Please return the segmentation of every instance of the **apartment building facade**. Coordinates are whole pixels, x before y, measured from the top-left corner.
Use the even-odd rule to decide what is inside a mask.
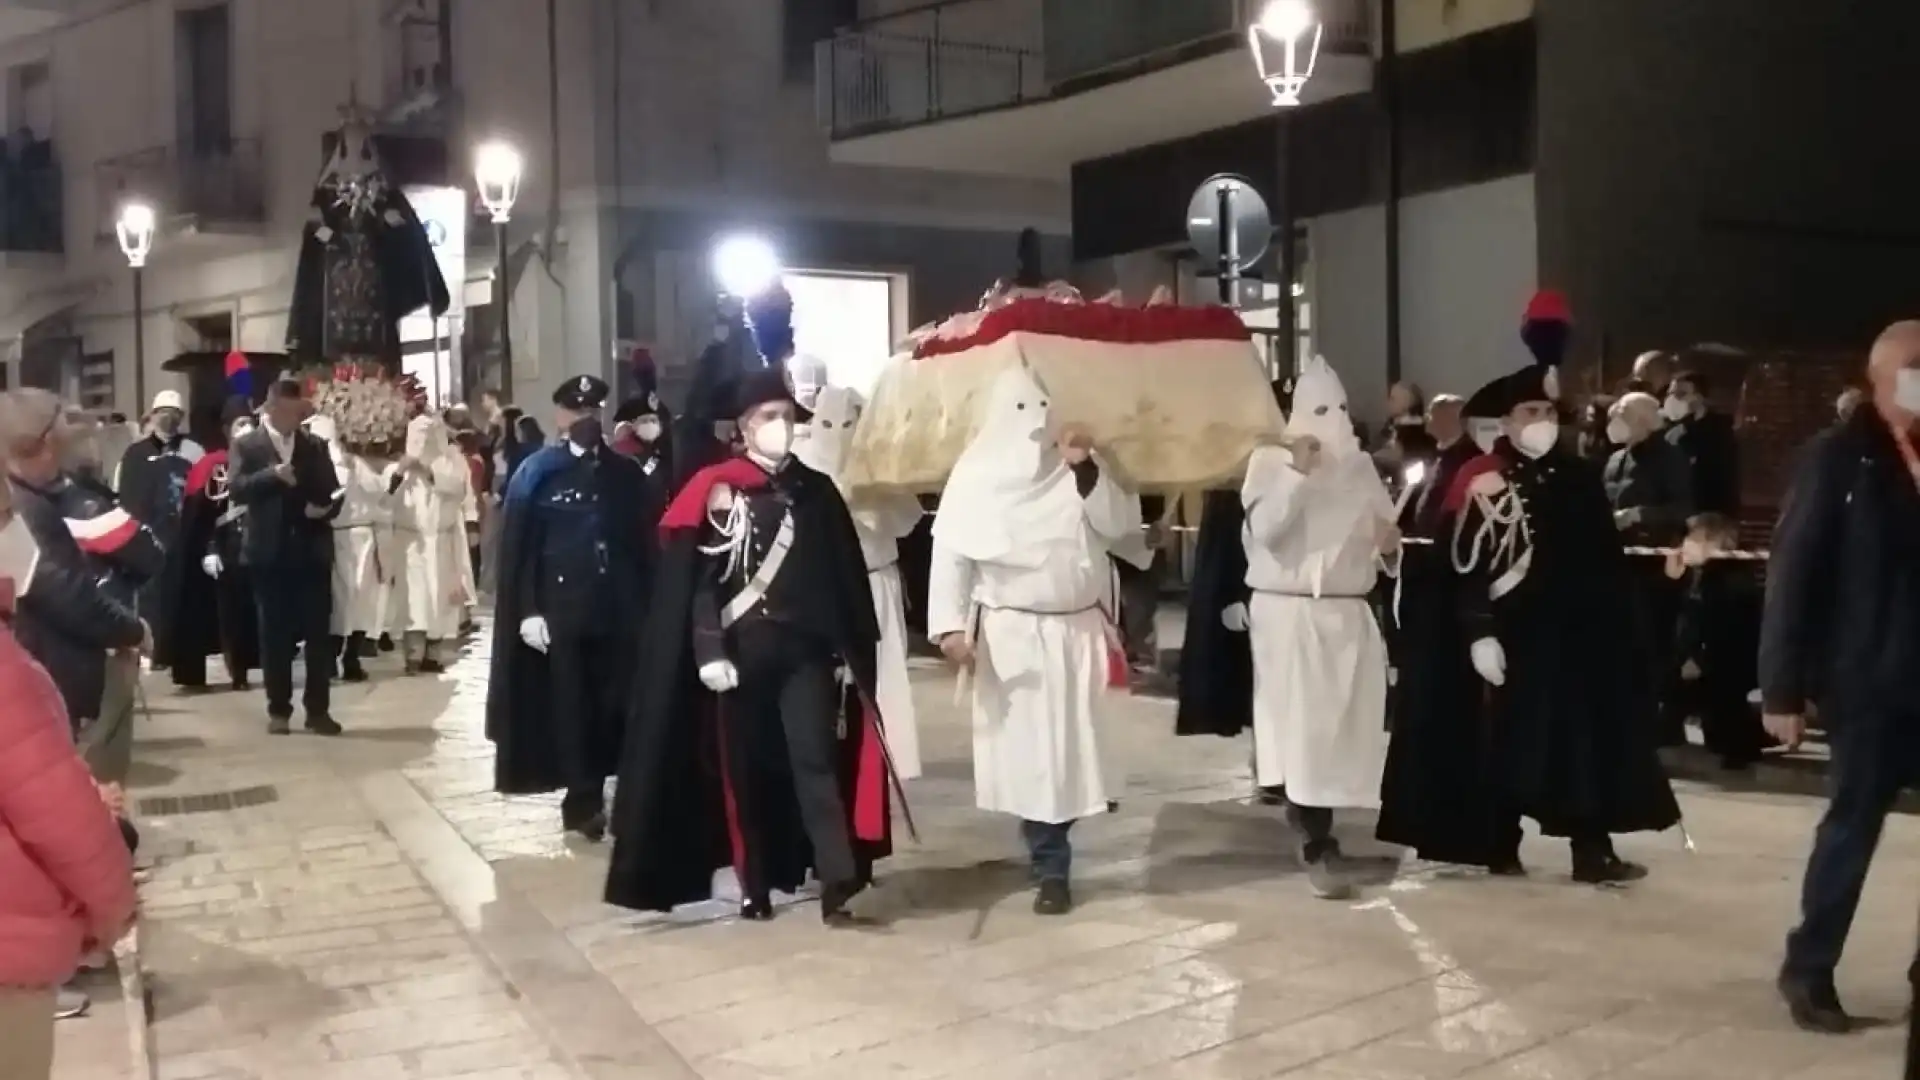
[[[1885,103],[1901,100],[1899,45],[1920,23],[1920,11],[1856,0],[1816,8],[1695,0],[1315,0],[1325,34],[1319,67],[1298,108],[1272,109],[1247,49],[1246,30],[1264,6],[1257,0],[955,0],[875,17],[822,50],[822,82],[839,92],[821,105],[836,161],[1025,176],[1069,185],[1076,270],[1086,287],[1139,295],[1167,283],[1184,296],[1212,297],[1185,243],[1187,198],[1211,173],[1241,173],[1266,195],[1277,223],[1263,291],[1247,298],[1248,320],[1273,335],[1277,366],[1318,351],[1341,369],[1360,415],[1378,414],[1388,381],[1408,377],[1431,391],[1465,392],[1525,359],[1515,332],[1521,306],[1539,284],[1568,290],[1579,325],[1576,358],[1614,373],[1640,349],[1718,342],[1745,349],[1857,347],[1888,319],[1915,314],[1910,252],[1920,233],[1920,209],[1897,179],[1920,151],[1876,134]]]
[[[454,317],[438,326],[416,319],[410,358],[448,398],[500,377],[499,250],[473,199],[470,162],[479,142],[500,138],[520,150],[526,169],[506,241],[515,398],[541,405],[550,386],[570,373],[615,374],[628,349],[648,348],[672,385],[710,331],[713,288],[708,256],[717,238],[738,230],[767,236],[790,266],[825,283],[805,295],[830,308],[839,279],[881,288],[886,317],[860,341],[885,343],[918,321],[969,303],[1012,264],[1016,230],[1030,224],[1053,235],[1064,260],[1068,205],[1063,185],[833,163],[814,115],[813,44],[853,16],[838,0],[718,0],[676,5],[607,0],[0,0],[0,107],[12,134],[0,183],[0,342],[8,381],[53,386],[93,404],[137,412],[136,391],[181,385],[161,364],[183,350],[276,352],[282,345],[298,240],[323,156],[322,141],[350,104],[372,119],[390,175],[415,193],[455,297]],[[132,275],[111,233],[119,207],[131,197],[154,203],[161,221],[136,315]],[[801,332],[826,333],[834,320],[802,304]]]

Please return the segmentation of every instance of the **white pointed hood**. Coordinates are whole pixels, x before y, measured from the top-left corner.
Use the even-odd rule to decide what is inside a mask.
[[[1048,396],[1031,370],[1022,365],[1003,372],[991,386],[974,435],[957,462],[945,486],[933,530],[935,538],[969,560],[1035,567],[1044,564],[1048,547],[1056,541],[1078,540],[1084,514],[1063,512],[1059,500],[1063,496],[1079,501],[1073,478],[1053,445]],[[1071,525],[1072,537],[1061,531]]]
[[[863,404],[858,394],[849,389],[829,385],[818,388],[811,409],[811,420],[796,427],[793,452],[806,466],[837,480],[841,472],[852,441],[853,430]]]
[[[1315,356],[1305,364],[1295,383],[1286,434],[1291,440],[1310,436],[1318,441],[1324,453],[1330,458],[1343,458],[1363,451],[1354,429],[1346,392],[1337,374],[1323,357]]]

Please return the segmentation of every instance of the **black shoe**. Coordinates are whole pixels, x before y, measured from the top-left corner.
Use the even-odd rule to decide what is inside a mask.
[[[588,842],[597,844],[603,841],[607,833],[608,821],[604,812],[598,812],[582,820],[563,824],[566,830],[576,834]]]
[[[1830,980],[1815,981],[1783,973],[1777,979],[1777,989],[1788,1007],[1793,1022],[1804,1031],[1822,1034],[1848,1034],[1855,1029],[1855,1020],[1844,1011]]]
[[[1045,916],[1059,916],[1067,914],[1073,909],[1073,903],[1070,887],[1065,879],[1050,878],[1039,881],[1033,906],[1034,913]]]
[[[393,652],[396,646],[390,634],[383,633],[377,638],[376,647],[380,652]]]
[[[1286,803],[1285,788],[1280,786],[1259,787],[1256,792],[1256,800],[1260,806],[1284,806]]]
[[[426,674],[436,674],[443,673],[446,669],[441,661],[433,659],[423,659],[418,666],[418,672]]]
[[[306,730],[311,734],[322,736],[338,736],[342,734],[343,728],[327,714],[309,714],[305,723]]]
[[[1610,854],[1601,858],[1575,860],[1572,877],[1575,882],[1586,884],[1605,885],[1623,884],[1644,879],[1648,874],[1648,869],[1642,865],[1621,859],[1616,855]]]
[[[233,680],[231,684],[231,690],[238,692],[242,692],[250,690],[250,683],[246,678]]]
[[[837,882],[822,885],[820,902],[823,922],[831,926],[849,925],[857,920],[847,909],[847,903],[865,889],[865,882]]]
[[[356,667],[345,670],[339,677],[340,681],[347,683],[362,683],[368,681],[370,675],[362,668]]]
[[[743,898],[739,911],[740,919],[747,921],[770,921],[774,916],[774,909],[770,898],[765,896]]]
[[[286,735],[291,733],[290,723],[291,716],[270,714],[268,729],[269,735]]]
[[[1527,870],[1517,854],[1497,858],[1488,864],[1487,869],[1490,875],[1504,877],[1523,877],[1527,875]]]

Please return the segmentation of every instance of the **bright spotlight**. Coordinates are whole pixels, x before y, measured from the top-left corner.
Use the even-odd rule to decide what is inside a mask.
[[[722,290],[727,294],[745,299],[765,293],[778,283],[780,276],[780,262],[771,244],[757,236],[741,235],[724,238],[715,248],[713,255],[713,273]]]

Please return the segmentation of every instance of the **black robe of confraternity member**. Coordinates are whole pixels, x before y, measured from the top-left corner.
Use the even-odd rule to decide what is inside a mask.
[[[568,443],[541,449],[514,471],[504,499],[498,552],[494,640],[487,699],[487,734],[496,744],[495,789],[505,794],[534,794],[566,789],[562,813],[564,826],[597,841],[604,833],[604,781],[618,769],[628,694],[638,688],[631,671],[655,557],[654,530],[663,507],[636,461],[614,452],[592,429],[568,432]],[[549,640],[544,653],[523,640],[522,623],[533,615],[544,619]],[[577,410],[595,410],[604,401],[606,383],[589,377],[588,400],[571,398],[561,404]]]
[[[1461,468],[1481,454],[1478,446],[1464,437],[1442,451],[1407,502],[1400,524],[1404,537],[1418,542],[1404,546],[1389,639],[1397,673],[1393,727],[1382,784],[1382,803],[1376,834],[1382,840],[1412,848],[1422,860],[1492,867],[1511,854],[1511,820],[1502,820],[1493,792],[1492,734],[1486,707],[1490,688],[1472,666],[1461,620],[1461,578],[1454,569],[1451,552],[1455,514],[1446,508],[1446,498]]]
[[[1221,614],[1233,605],[1246,605],[1252,593],[1246,584],[1245,514],[1239,489],[1207,492],[1197,536],[1186,623],[1179,665],[1176,734],[1234,737],[1253,726],[1253,666],[1248,633],[1228,629]],[[1286,382],[1275,382],[1271,388],[1283,413],[1291,407],[1291,386]]]
[[[1499,642],[1505,654],[1504,685],[1491,688],[1488,756],[1495,807],[1506,838],[1498,858],[1517,867],[1521,816],[1534,818],[1543,833],[1573,841],[1575,878],[1595,882],[1627,880],[1645,873],[1614,855],[1610,834],[1664,830],[1680,822],[1680,811],[1657,753],[1657,702],[1631,573],[1597,466],[1559,447],[1529,458],[1503,437],[1488,454],[1460,468],[1447,503],[1455,515],[1454,565],[1465,568],[1459,586],[1463,635],[1469,643],[1491,637]],[[1509,415],[1518,404],[1552,399],[1538,368],[1502,379],[1499,415]]]
[[[253,595],[240,554],[243,523],[240,506],[228,497],[228,452],[217,449],[204,456],[189,475],[178,537],[179,557],[169,561],[166,572],[175,576],[169,590],[176,599],[168,615],[164,652],[157,647],[154,662],[168,665],[176,685],[193,691],[207,685],[206,660],[209,655],[224,655],[232,688],[247,689],[251,671],[259,666],[259,640]],[[220,557],[221,574],[209,577],[202,561],[209,554]],[[245,404],[239,404],[237,416],[246,416]],[[229,408],[229,430],[237,415]]]
[[[166,655],[170,650],[165,638],[175,600],[183,552],[180,535],[188,475],[205,453],[198,443],[182,434],[167,436],[151,434],[134,441],[124,452],[114,478],[121,508],[149,529],[167,553],[167,567],[140,590],[139,614],[155,635],[156,655]]]
[[[736,457],[691,477],[662,520],[662,555],[646,623],[613,819],[615,841],[605,899],[622,907],[659,911],[710,899],[713,873],[731,865],[740,878],[745,918],[766,918],[771,890],[795,891],[811,867],[823,884],[822,913],[831,921],[842,914],[845,900],[870,882],[874,861],[891,853],[887,766],[872,694],[878,630],[857,533],[834,482],[790,458],[772,475],[750,460]],[[753,522],[746,572],[726,574],[727,557],[701,552],[721,540],[709,517],[709,499],[721,488],[746,501]],[[724,695],[708,692],[696,673],[718,644],[738,669],[740,686]],[[759,603],[735,602],[757,588],[758,576],[785,516],[791,514],[790,548]],[[731,622],[719,612],[745,607]]]

